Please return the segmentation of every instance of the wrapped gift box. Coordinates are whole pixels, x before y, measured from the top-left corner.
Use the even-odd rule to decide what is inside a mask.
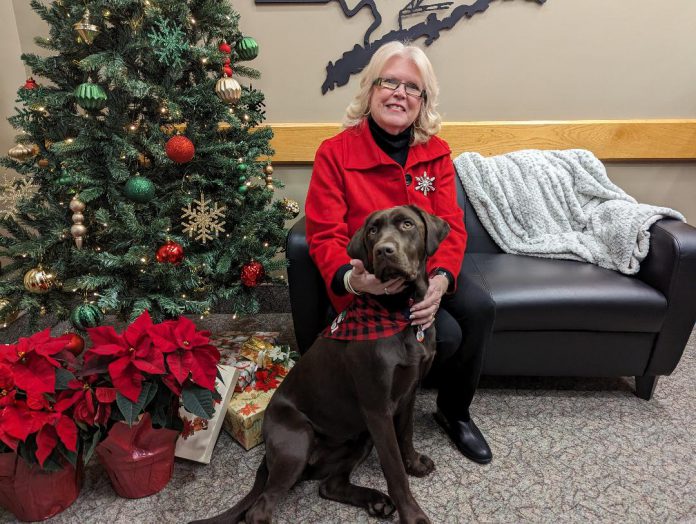
[[[213,417],[208,420],[191,413],[182,406],[180,407],[179,414],[184,424],[183,430],[176,443],[175,456],[207,464],[209,463],[218,437],[223,425],[229,403],[237,383],[239,372],[235,367],[227,365],[220,365],[219,369],[222,380],[218,377],[216,381],[216,388],[223,400],[216,405]]]
[[[247,387],[245,391],[234,394],[228,406],[223,427],[247,450],[263,442],[262,424],[265,411],[276,388],[265,391]],[[275,377],[279,384],[283,377]]]

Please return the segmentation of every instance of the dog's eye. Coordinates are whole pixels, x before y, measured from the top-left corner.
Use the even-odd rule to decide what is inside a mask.
[[[413,228],[415,224],[412,221],[408,220],[404,220],[401,225],[403,229],[409,229]]]
[[[371,235],[373,235],[377,233],[377,227],[375,226],[371,226],[368,230],[368,234]]]

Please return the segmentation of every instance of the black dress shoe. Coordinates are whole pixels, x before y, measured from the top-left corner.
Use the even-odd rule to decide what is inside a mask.
[[[472,420],[464,421],[446,417],[440,410],[433,414],[436,421],[447,433],[461,453],[471,460],[480,464],[487,464],[491,462],[492,458],[492,453],[484,437],[479,429]]]

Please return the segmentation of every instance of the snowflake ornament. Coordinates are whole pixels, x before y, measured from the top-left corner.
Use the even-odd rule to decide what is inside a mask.
[[[435,190],[434,182],[436,177],[429,177],[425,171],[424,171],[422,176],[416,178],[417,184],[415,189],[422,192],[426,197],[429,192],[434,192]]]
[[[221,218],[224,218],[225,206],[219,206],[217,202],[212,205],[206,199],[202,192],[200,200],[195,200],[186,207],[181,209],[183,210],[182,220],[183,232],[205,244],[207,240],[211,240],[218,237],[220,232],[225,232],[224,226],[226,222]]]
[[[22,180],[17,183],[11,183],[6,181],[0,185],[0,218],[11,219],[16,220],[18,211],[17,207],[20,201],[31,198],[37,191],[38,187],[28,180]]]
[[[174,24],[170,27],[167,20],[155,22],[159,31],[153,30],[147,35],[152,46],[153,51],[158,58],[159,62],[170,67],[177,67],[183,65],[184,61],[181,55],[185,53],[189,48],[189,44],[186,39],[186,35],[178,26]]]

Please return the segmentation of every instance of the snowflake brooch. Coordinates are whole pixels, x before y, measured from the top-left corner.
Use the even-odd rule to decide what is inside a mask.
[[[429,177],[425,171],[424,171],[422,176],[416,178],[417,184],[415,189],[422,192],[426,197],[429,192],[434,192],[435,190],[434,182],[436,177]]]
[[[183,211],[182,220],[183,232],[189,234],[189,237],[193,237],[205,244],[207,240],[211,240],[218,237],[219,233],[224,232],[225,221],[220,219],[224,218],[225,206],[220,206],[215,202],[211,208],[210,202],[206,201],[203,193],[201,193],[201,199],[193,201],[194,206],[191,204],[181,210]]]

